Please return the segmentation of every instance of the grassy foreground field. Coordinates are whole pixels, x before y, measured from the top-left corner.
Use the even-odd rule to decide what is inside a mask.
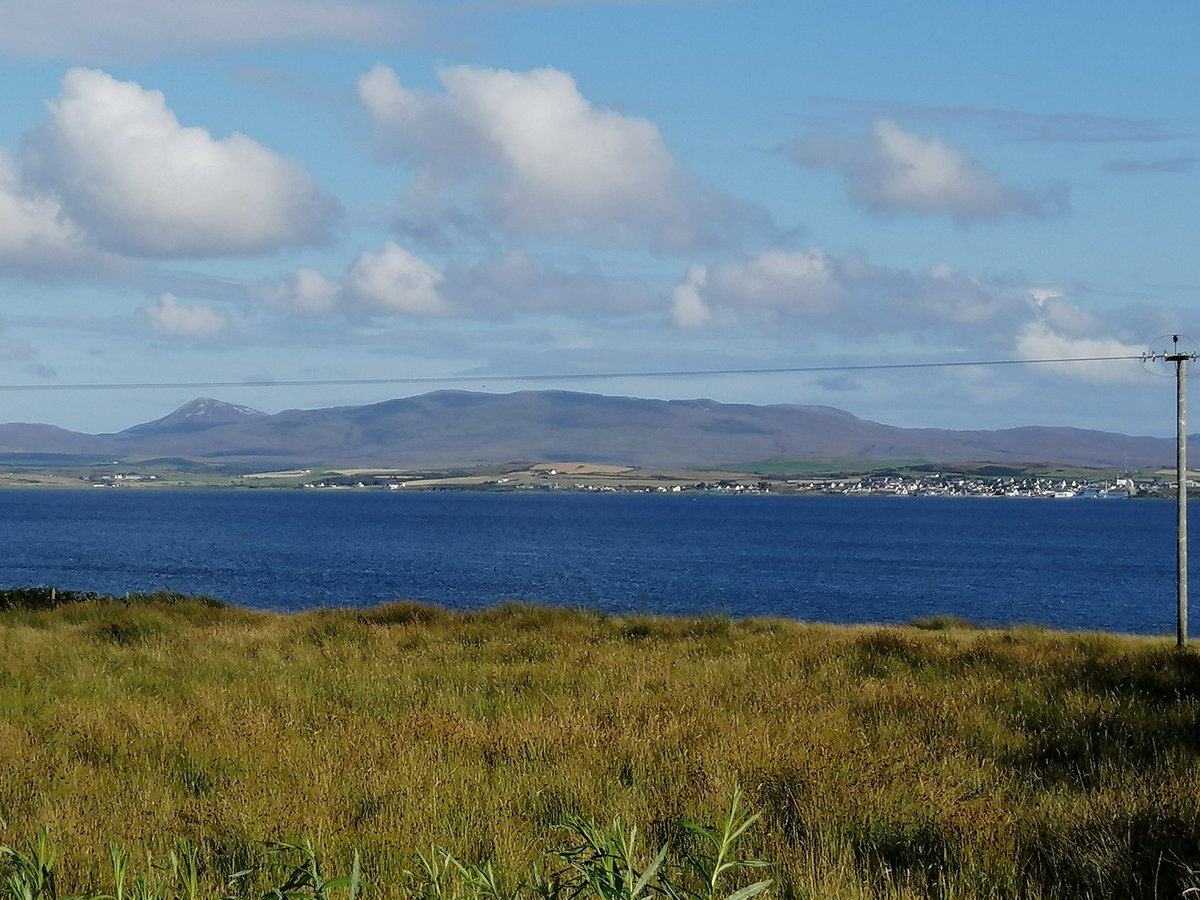
[[[1200,864],[1200,660],[1162,639],[950,628],[835,627],[774,620],[620,618],[540,607],[507,606],[464,615],[408,603],[357,611],[260,614],[172,596],[49,604],[44,594],[0,596],[0,845],[25,846],[41,825],[59,842],[58,894],[108,891],[109,841],[127,848],[132,868],[167,861],[178,837],[190,839],[205,895],[223,896],[228,875],[261,862],[264,841],[310,839],[331,871],[348,871],[357,849],[367,898],[434,895],[404,875],[437,847],[468,863],[490,863],[510,886],[572,839],[563,825],[574,820],[637,823],[647,862],[663,842],[681,848],[694,839],[681,823],[721,824],[738,785],[746,808],[762,816],[742,837],[742,852],[772,862],[770,897],[1162,898],[1183,896]],[[265,871],[244,886],[262,892],[280,873]]]

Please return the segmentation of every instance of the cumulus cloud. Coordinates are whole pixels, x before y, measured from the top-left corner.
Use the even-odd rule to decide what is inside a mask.
[[[1120,357],[1136,357],[1144,352],[1144,346],[1130,344],[1112,336],[1074,337],[1060,333],[1049,322],[1039,320],[1030,322],[1016,337],[1015,346],[1020,358],[1032,360],[1043,359],[1071,359],[1094,360],[1061,367],[1063,375],[1087,382],[1111,384],[1135,381],[1145,376],[1139,366],[1116,366],[1105,358]]]
[[[64,79],[60,96],[48,105],[53,120],[28,136],[23,161],[31,184],[61,205],[61,212],[105,250],[136,257],[187,257],[259,254],[284,245],[318,242],[338,207],[301,167],[280,157],[241,133],[217,140],[205,129],[181,126],[160,92],[117,80],[100,71],[73,68]]]
[[[180,340],[208,340],[217,336],[227,328],[229,322],[226,318],[209,307],[198,305],[191,306],[180,304],[174,295],[165,292],[156,302],[140,309],[139,314],[152,332],[161,337]]]
[[[419,172],[409,199],[428,208],[464,193],[482,204],[490,221],[500,228],[515,233],[581,237],[623,244],[646,243],[662,252],[724,243],[746,228],[764,226],[766,218],[694,179],[670,155],[654,123],[591,105],[569,74],[552,68],[521,72],[455,66],[440,71],[443,93],[418,92],[402,86],[393,70],[379,65],[359,80],[359,96],[376,124],[381,152],[415,166]]]
[[[138,258],[247,255],[320,239],[338,207],[304,171],[241,134],[219,141],[202,129],[181,127],[161,94],[92,70],[76,69],[67,73],[60,96],[48,105],[52,120],[27,135],[16,158],[0,148],[0,262],[9,274],[69,276],[76,273],[129,269]]]
[[[29,184],[12,158],[0,147],[0,268],[5,274],[42,278],[69,278],[86,272],[93,275],[114,273],[132,268],[132,261],[98,248],[89,234],[70,219],[58,198]]]
[[[657,296],[650,287],[612,278],[588,267],[565,271],[543,265],[523,251],[512,252],[471,264],[450,264],[441,272],[409,251],[390,241],[377,252],[364,252],[335,280],[307,267],[276,281],[260,285],[253,291],[260,300],[288,314],[300,317],[316,317],[325,315],[434,317],[449,316],[480,319],[500,319],[519,313],[552,313],[577,316],[586,319],[599,315],[622,315],[653,308]]]
[[[292,275],[276,282],[261,286],[256,293],[260,299],[290,314],[302,317],[320,317],[338,309],[342,299],[342,287],[316,270],[304,267]]]
[[[695,265],[689,268],[683,281],[674,288],[671,295],[672,316],[678,326],[685,329],[695,329],[708,324],[713,319],[713,312],[705,298],[707,289],[708,273],[707,266]]]
[[[353,299],[370,311],[379,313],[421,316],[435,316],[449,313],[449,307],[438,290],[444,277],[421,259],[393,242],[386,242],[379,253],[363,252],[347,271],[344,282],[345,288]]]
[[[672,313],[677,324],[687,329],[718,322],[728,323],[738,319],[786,317],[815,318],[830,314],[842,306],[846,297],[845,284],[854,279],[855,260],[838,261],[817,248],[800,251],[765,251],[743,261],[725,263],[711,267],[691,266],[684,280],[672,292]]]
[[[710,265],[693,265],[669,294],[670,311],[677,327],[684,330],[707,329],[722,336],[757,328],[792,335],[799,341],[829,346],[855,342],[876,347],[891,342],[910,347],[925,345],[947,347],[985,359],[999,357],[1025,360],[1080,359],[1084,361],[1063,367],[1062,375],[1082,382],[1113,383],[1129,381],[1139,367],[1115,365],[1112,357],[1139,357],[1143,348],[1120,336],[1138,330],[1116,314],[1102,317],[1079,306],[1064,287],[986,281],[942,264],[923,271],[907,271],[872,265],[858,256],[836,257],[811,248],[804,251],[776,251]]]
[[[1033,288],[1030,292],[1038,318],[1052,331],[1071,339],[1095,338],[1103,334],[1106,326],[1096,315],[1082,309],[1068,297],[1064,289],[1043,286]]]
[[[805,142],[794,148],[793,159],[803,166],[833,168],[844,176],[852,200],[873,211],[948,215],[960,223],[993,220],[1012,215],[1040,218],[1065,211],[1065,195],[1060,188],[1039,193],[1012,188],[952,144],[935,137],[927,138],[912,134],[890,120],[877,120],[868,138],[847,142]]]
[[[442,294],[443,274],[418,257],[394,242],[387,241],[378,252],[363,251],[336,281],[311,268],[302,268],[285,278],[258,286],[254,292],[260,300],[289,314],[301,317],[319,317],[337,313],[347,315],[431,317],[448,315],[453,309]]]
[[[815,320],[834,314],[848,315],[848,289],[861,278],[862,262],[853,256],[838,260],[817,248],[796,251],[764,251],[741,261],[731,261],[709,266],[693,265],[671,294],[673,318],[679,326],[685,328],[750,321],[774,321],[783,318]]]
[[[53,261],[78,252],[83,242],[77,230],[64,214],[60,204],[51,197],[31,191],[21,180],[9,156],[0,149],[0,261],[8,268],[14,266],[25,268],[49,267]]]
[[[918,272],[881,267],[855,255],[837,257],[815,248],[803,250],[762,252],[745,259],[691,267],[670,294],[671,313],[677,326],[684,329],[745,326],[773,328],[790,327],[847,339],[864,336],[914,334],[923,340],[936,336],[972,334],[977,341],[994,345],[1030,318],[1035,307],[1027,289],[983,281],[943,264]]]
[[[842,297],[841,278],[836,270],[836,263],[829,255],[817,248],[801,251],[768,251],[760,253],[745,262],[722,266],[713,271],[709,282],[713,289],[725,295],[736,293],[744,304],[761,308],[777,309],[804,315],[827,312],[836,307]]]
[[[197,3],[192,0],[78,0],[0,0],[4,28],[0,32],[0,52],[17,58],[87,60],[100,63],[157,59],[180,54],[234,49],[259,45],[312,41],[335,41],[374,45],[394,44],[414,35],[420,23],[415,4],[364,0],[238,0],[234,2]]]
[[[880,270],[877,286],[885,291],[895,293],[899,314],[911,321],[968,329],[1009,327],[1028,313],[1030,299],[1027,287],[985,282],[974,276],[940,263],[919,274]]]

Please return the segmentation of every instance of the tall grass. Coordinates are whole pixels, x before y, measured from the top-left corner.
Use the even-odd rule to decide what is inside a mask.
[[[463,862],[445,850],[417,854],[418,870],[405,870],[400,892],[424,900],[603,900],[752,900],[771,886],[770,878],[737,887],[734,881],[740,871],[767,867],[765,862],[741,856],[736,844],[759,816],[745,814],[740,806],[741,791],[735,789],[727,817],[719,831],[686,822],[684,827],[698,840],[674,854],[666,843],[647,862],[637,847],[637,826],[625,827],[618,819],[607,827],[577,818],[564,826],[574,841],[553,855],[550,870],[535,865],[524,879],[508,883],[489,861],[482,863]],[[361,859],[356,851],[348,874],[329,876],[311,840],[296,844],[273,842],[265,845],[258,864],[229,874],[221,898],[231,900],[239,896],[271,900],[330,900],[335,892],[345,891],[347,900],[357,900],[363,887]],[[189,839],[180,837],[169,855],[169,865],[149,868],[129,880],[129,854],[117,843],[108,844],[111,879],[103,893],[92,889],[73,896],[81,900],[124,900],[130,887],[134,900],[193,900],[216,895],[201,879],[197,850]],[[39,829],[28,850],[0,847],[0,895],[10,900],[57,900],[56,863],[59,853],[46,827]],[[268,863],[283,856],[283,868]],[[266,878],[269,886],[265,891],[256,884]]]
[[[190,839],[198,882],[217,897],[232,872],[247,871],[241,885],[261,891],[286,883],[286,865],[263,860],[264,841],[301,846],[305,835],[345,872],[357,850],[365,889],[380,898],[420,895],[408,877],[426,861],[451,859],[497,885],[533,884],[530,874],[582,840],[579,822],[637,823],[606,830],[629,838],[638,882],[663,845],[671,848],[658,867],[678,882],[692,852],[722,830],[735,784],[760,820],[739,836],[746,856],[771,861],[772,894],[781,897],[944,897],[1047,898],[1181,896],[1200,867],[1200,660],[1154,639],[963,628],[841,628],[767,619],[619,617],[518,604],[463,615],[413,603],[282,617],[168,596],[115,601],[94,597],[4,605],[0,614],[0,843],[14,848],[45,824],[66,849],[55,871],[74,893],[109,891],[111,843],[128,848],[130,865],[168,864],[178,835]],[[741,868],[731,893],[758,880]]]

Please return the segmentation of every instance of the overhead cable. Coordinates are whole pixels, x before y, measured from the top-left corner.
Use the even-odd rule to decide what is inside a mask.
[[[975,367],[1061,364],[1145,360],[1145,354],[1140,355],[926,362],[854,364],[753,368],[698,369],[692,370],[509,374],[486,374],[373,378],[307,379],[278,380],[272,379],[248,379],[237,381],[215,381],[0,384],[0,391],[58,391],[284,387],[414,385],[502,382],[587,381],[639,378],[723,377],[727,376],[797,374]]]

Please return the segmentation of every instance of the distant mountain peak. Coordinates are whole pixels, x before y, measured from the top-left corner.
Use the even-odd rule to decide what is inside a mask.
[[[267,415],[266,413],[244,406],[229,403],[211,398],[197,398],[182,406],[169,415],[164,419],[218,419],[223,421]]]
[[[202,430],[218,426],[240,423],[253,419],[267,416],[266,413],[244,406],[229,403],[211,398],[198,398],[185,404],[162,418],[150,422],[137,425],[125,430],[121,434],[144,435],[148,433],[158,433]]]

